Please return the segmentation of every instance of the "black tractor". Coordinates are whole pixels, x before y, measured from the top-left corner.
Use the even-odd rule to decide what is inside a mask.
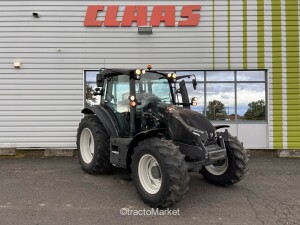
[[[196,77],[191,74],[179,76],[172,72],[168,73],[152,70],[150,65],[147,70],[139,69],[132,70],[124,69],[101,69],[97,77],[97,86],[94,95],[101,95],[100,105],[83,108],[82,112],[85,116],[80,123],[77,133],[77,148],[82,169],[88,173],[95,174],[110,173],[114,167],[126,168],[131,175],[137,190],[144,202],[153,207],[165,208],[174,204],[183,198],[188,190],[189,172],[200,172],[207,181],[216,185],[228,186],[238,182],[246,175],[248,168],[248,157],[246,151],[236,137],[231,136],[226,129],[224,133],[216,130],[229,126],[213,126],[204,115],[190,109],[191,105],[197,105],[197,98],[192,98],[190,102],[184,79],[192,78],[193,86],[195,90],[197,85]]]

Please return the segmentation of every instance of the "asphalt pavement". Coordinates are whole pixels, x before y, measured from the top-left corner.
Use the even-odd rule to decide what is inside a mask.
[[[200,174],[191,173],[190,189],[184,199],[168,211],[154,211],[141,201],[129,176],[122,170],[118,169],[111,175],[101,175],[95,176],[84,173],[80,167],[77,158],[54,158],[26,157],[0,158],[0,224],[7,225],[34,225],[38,224],[73,225],[79,224],[84,225],[97,224],[101,225],[110,224],[187,224],[219,225],[223,224],[234,225],[300,225],[300,159],[292,159],[276,158],[273,153],[257,152],[252,154],[250,161],[250,169],[246,178],[236,185],[229,187],[218,187],[208,184]]]

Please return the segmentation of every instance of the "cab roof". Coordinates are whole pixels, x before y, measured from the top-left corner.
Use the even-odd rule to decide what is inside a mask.
[[[126,75],[130,75],[130,74],[135,71],[132,69],[120,69],[116,68],[112,69],[108,68],[101,68],[100,71],[101,74],[107,77],[110,76]]]

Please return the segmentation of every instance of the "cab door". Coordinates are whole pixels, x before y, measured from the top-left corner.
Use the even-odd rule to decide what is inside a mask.
[[[110,113],[113,115],[116,120],[119,133],[121,137],[129,137],[130,133],[130,126],[129,124],[130,116],[129,93],[130,95],[129,80],[129,75],[117,75],[119,76],[114,76],[106,79],[106,84],[103,102],[102,104],[109,109]]]

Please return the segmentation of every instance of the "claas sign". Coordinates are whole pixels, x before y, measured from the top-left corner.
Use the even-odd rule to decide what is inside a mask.
[[[153,6],[150,18],[148,22],[148,7],[143,5],[134,6],[132,5],[125,6],[124,12],[122,18],[122,20],[118,19],[119,5],[111,5],[107,6],[101,5],[90,5],[87,9],[84,24],[87,27],[127,27],[131,27],[134,23],[137,26],[146,26],[159,27],[162,23],[167,27],[173,27],[177,26],[182,27],[191,27],[198,26],[200,19],[200,13],[201,5],[186,5],[181,7],[180,19],[176,25],[175,9],[176,9],[174,5],[157,5]],[[97,19],[99,13],[103,13],[105,17],[104,21]]]

